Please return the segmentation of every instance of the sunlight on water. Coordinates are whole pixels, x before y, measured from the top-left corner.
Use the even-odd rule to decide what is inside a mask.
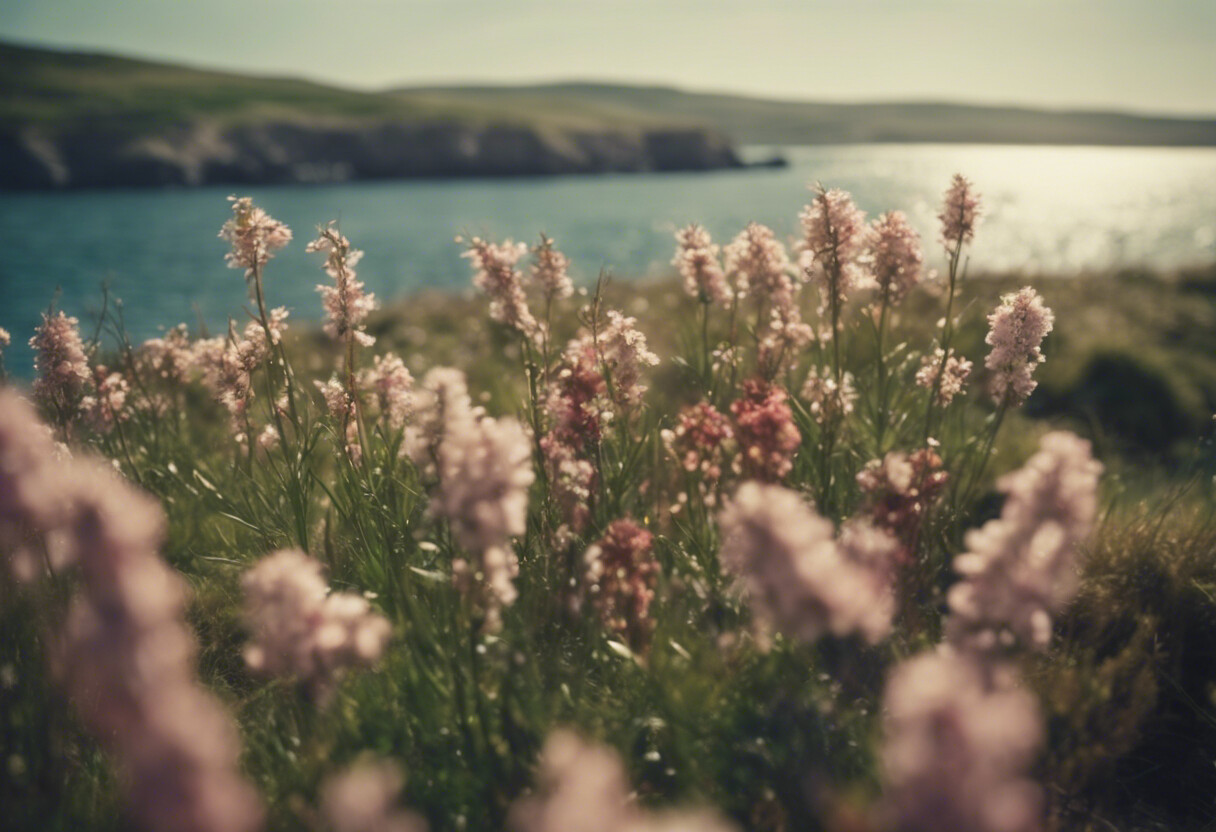
[[[322,276],[316,258],[305,254],[304,245],[317,224],[335,216],[356,246],[367,250],[359,274],[380,298],[393,298],[419,286],[465,287],[470,275],[453,239],[458,232],[533,240],[543,229],[573,258],[575,275],[588,283],[602,267],[626,278],[667,269],[676,226],[696,220],[723,242],[753,219],[770,225],[784,237],[797,233],[797,212],[808,199],[807,182],[852,190],[860,206],[871,213],[902,208],[930,243],[935,239],[938,201],[954,171],[969,175],[983,195],[986,215],[973,251],[971,271],[1078,272],[1140,266],[1164,269],[1216,261],[1216,149],[905,145],[863,145],[787,149],[790,167],[714,173],[503,180],[358,183],[329,186],[266,187],[250,189],[260,205],[295,229],[296,241],[270,268],[267,285],[272,302],[289,306],[296,321],[317,319],[320,308],[314,288]],[[97,305],[103,280],[123,299],[126,322],[138,339],[179,321],[196,322],[196,310],[213,329],[245,304],[243,279],[223,266],[224,245],[215,235],[228,214],[228,187],[191,190],[0,195],[0,234],[5,241],[5,256],[0,262],[0,324],[14,334],[9,366],[28,373],[29,354],[22,344],[59,285],[63,290],[63,308],[81,316]],[[940,257],[931,249],[929,263],[939,265]]]

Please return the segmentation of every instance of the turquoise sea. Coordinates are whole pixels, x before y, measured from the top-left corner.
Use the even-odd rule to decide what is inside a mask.
[[[319,257],[303,251],[317,224],[336,218],[354,245],[366,251],[359,275],[380,298],[390,300],[420,287],[467,287],[470,272],[453,237],[465,234],[533,240],[543,230],[572,258],[575,276],[588,283],[604,268],[623,280],[667,269],[676,227],[696,220],[723,242],[753,219],[792,237],[811,182],[851,190],[860,206],[873,214],[898,207],[907,213],[929,243],[931,264],[940,260],[933,245],[938,201],[955,170],[971,177],[983,195],[986,216],[972,253],[972,270],[1070,274],[1143,266],[1159,269],[1216,262],[1216,149],[931,145],[853,145],[783,149],[790,167],[706,173],[488,180],[384,182],[240,189],[294,229],[296,240],[268,269],[267,286],[271,305],[288,305],[296,322],[318,319]],[[0,323],[15,340],[5,362],[19,377],[30,374],[30,354],[24,343],[51,300],[86,323],[100,301],[103,282],[122,302],[127,328],[139,339],[182,321],[222,328],[227,317],[244,318],[245,288],[240,274],[225,267],[218,230],[229,214],[228,188],[0,194]],[[759,158],[772,148],[749,148]]]

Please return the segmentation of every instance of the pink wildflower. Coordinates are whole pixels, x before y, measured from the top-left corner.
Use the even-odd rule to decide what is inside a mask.
[[[561,252],[554,247],[554,241],[542,234],[540,244],[532,249],[535,261],[531,268],[532,279],[540,286],[548,300],[568,298],[573,295],[574,287],[568,273],[569,259]]]
[[[159,379],[176,383],[184,383],[195,364],[196,357],[190,341],[186,324],[180,324],[166,332],[163,337],[149,339],[142,343],[136,353],[136,361],[141,370]]]
[[[676,427],[665,435],[666,442],[684,470],[690,473],[698,472],[709,481],[716,482],[721,476],[726,443],[733,439],[734,433],[728,418],[707,401],[684,407],[679,413]]]
[[[885,575],[867,564],[853,561],[834,540],[832,523],[818,515],[797,493],[780,486],[746,481],[718,516],[722,539],[721,558],[723,568],[740,579],[760,624],[800,640],[814,642],[827,632],[840,637],[858,633],[874,644],[889,632],[894,603]],[[859,553],[867,550],[859,544],[855,548]]]
[[[1053,329],[1054,315],[1032,287],[1025,287],[1019,291],[1002,296],[1000,305],[988,317],[990,329],[985,341],[993,348],[985,360],[985,366],[992,374],[990,387],[994,400],[1016,406],[1024,402],[1038,385],[1032,378],[1034,367],[1046,360],[1040,349],[1043,339]]]
[[[653,535],[630,519],[613,520],[600,540],[587,549],[585,555],[587,591],[605,626],[611,631],[624,637],[635,651],[643,651],[647,645],[655,623],[649,612],[659,567],[652,553]]]
[[[490,315],[492,319],[517,330],[526,338],[533,339],[538,335],[540,328],[528,307],[523,287],[523,275],[515,266],[528,250],[527,245],[508,240],[501,244],[494,244],[474,236],[469,242],[468,249],[462,256],[470,259],[475,272],[473,282],[475,286],[483,291],[490,298]]]
[[[361,386],[370,390],[375,396],[380,415],[392,429],[398,430],[403,427],[413,411],[413,378],[403,361],[394,354],[390,353],[383,356],[374,356],[374,367],[362,370],[358,379]]]
[[[884,302],[897,304],[920,282],[923,258],[919,235],[908,223],[904,214],[899,211],[893,211],[882,215],[872,223],[872,232],[869,237],[871,268]]]
[[[647,388],[641,381],[643,369],[659,365],[659,357],[649,350],[645,335],[636,328],[636,318],[624,316],[615,310],[607,310],[607,325],[600,329],[594,342],[598,356],[604,371],[611,381],[614,402],[623,409],[631,408],[639,404]]]
[[[944,195],[943,205],[938,217],[941,222],[941,239],[948,252],[955,252],[967,243],[971,242],[980,219],[979,196],[971,182],[960,174],[955,174],[950,187]]]
[[[292,240],[292,233],[286,225],[272,218],[262,209],[253,205],[251,197],[231,197],[233,216],[222,226],[219,237],[231,243],[231,251],[224,257],[230,268],[245,269],[246,280],[252,280],[268,262],[278,250],[286,246]]]
[[[35,351],[34,366],[38,376],[33,386],[33,394],[36,401],[43,406],[54,410],[59,418],[66,419],[74,416],[86,386],[91,380],[87,359],[78,328],[79,320],[60,311],[53,315],[43,314],[43,323],[37,327],[28,345]]]
[[[792,459],[801,441],[801,436],[793,420],[793,414],[786,402],[788,395],[784,389],[759,379],[750,379],[743,382],[743,396],[731,404],[730,408],[735,421],[735,434],[741,453],[740,465],[743,476],[769,482],[780,480],[793,468]]]
[[[246,661],[253,670],[272,676],[292,676],[299,680],[313,696],[323,701],[328,698],[341,675],[349,668],[374,666],[381,656],[391,632],[387,619],[372,611],[366,599],[354,593],[329,593],[320,563],[299,550],[285,549],[266,556],[244,575],[242,583],[245,599],[245,617],[253,635],[253,641],[245,650]]]
[[[125,421],[130,417],[124,408],[130,389],[125,377],[120,373],[111,373],[105,366],[99,365],[94,368],[94,393],[81,398],[80,407],[82,412],[98,433],[109,433],[117,422]]]
[[[371,346],[376,340],[364,330],[367,316],[378,307],[373,293],[365,293],[363,283],[357,279],[354,268],[363,256],[363,252],[352,248],[348,240],[337,229],[333,222],[329,225],[319,229],[319,237],[307,245],[307,252],[322,252],[326,254],[325,272],[334,280],[334,285],[317,285],[326,314],[325,332],[338,341],[349,335],[362,346]]]
[[[1036,702],[1032,694],[1008,686],[994,687],[988,683],[986,670],[967,657],[941,651],[919,655],[896,666],[888,682],[884,699],[885,742],[881,753],[886,787],[883,801],[884,827],[897,832],[1032,832],[1041,828],[1042,790],[1026,776],[1042,746],[1043,732]]]
[[[955,558],[955,568],[964,578],[950,589],[948,600],[951,613],[947,621],[947,638],[953,645],[991,651],[1010,644],[1013,639],[1041,650],[1051,638],[1051,616],[1073,597],[1079,582],[1078,550],[1092,530],[1097,510],[1097,491],[1102,465],[1091,458],[1089,443],[1067,432],[1052,432],[1042,438],[1039,451],[1020,469],[999,479],[996,487],[1007,495],[1000,517],[965,535],[966,553]]]
[[[444,367],[431,368],[423,379],[415,401],[415,419],[405,428],[401,452],[403,456],[408,456],[425,477],[435,477],[435,460],[448,423],[470,423],[481,417],[482,410],[474,407],[468,392],[466,378],[460,370]]]
[[[402,773],[394,763],[386,760],[360,762],[339,774],[328,776],[320,788],[320,810],[331,832],[426,832],[427,826],[425,820],[415,813],[397,807],[397,797],[405,783]]]
[[[954,397],[963,391],[973,366],[969,360],[957,356],[952,348],[948,358],[944,358],[944,352],[939,346],[932,354],[926,355],[922,358],[921,366],[915,377],[915,382],[918,386],[931,390],[936,386],[937,392],[935,403],[942,407],[946,407],[953,401]]]
[[[859,262],[868,244],[870,231],[865,222],[865,214],[856,207],[848,193],[838,189],[828,190],[818,187],[815,200],[799,214],[804,233],[802,250],[804,271],[819,286],[823,299],[823,308],[844,303],[856,288],[860,288],[866,279]]]
[[[791,274],[791,265],[785,248],[768,227],[752,221],[725,249],[725,271],[734,278],[737,296],[742,297],[753,294],[776,306],[786,307],[793,303],[796,287]]]
[[[850,373],[843,373],[839,383],[829,375],[820,375],[817,367],[812,367],[804,383],[800,396],[808,402],[811,414],[819,425],[837,425],[852,413],[858,396]]]
[[[713,243],[708,231],[694,223],[676,232],[677,248],[673,262],[683,279],[686,293],[705,304],[725,305],[730,302],[732,295],[719,259],[719,247]]]
[[[891,532],[901,544],[900,558],[906,561],[912,556],[923,521],[940,496],[949,480],[948,473],[942,469],[942,460],[934,450],[927,448],[909,454],[898,451],[888,452],[882,460],[872,460],[857,475],[856,480],[864,495],[863,510],[877,526]]]

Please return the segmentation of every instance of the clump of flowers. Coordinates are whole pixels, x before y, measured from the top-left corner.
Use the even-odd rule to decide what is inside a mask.
[[[286,225],[270,216],[261,208],[253,205],[252,198],[231,196],[233,216],[222,227],[218,236],[231,244],[231,251],[224,257],[230,268],[245,269],[246,280],[253,280],[274,255],[291,241],[292,233]]]
[[[972,242],[980,217],[980,195],[976,192],[973,184],[966,177],[955,173],[951,185],[944,196],[943,205],[938,217],[941,223],[941,239],[948,252],[955,254],[966,244]]]
[[[727,444],[735,437],[730,420],[706,400],[695,404],[684,407],[678,415],[675,428],[664,433],[664,439],[683,470],[689,473],[699,473],[708,484],[716,483],[722,476]]]
[[[719,248],[712,240],[707,230],[694,224],[676,231],[677,249],[673,262],[683,279],[685,292],[705,304],[727,305],[731,300],[732,294],[720,261]]]
[[[571,731],[559,730],[549,734],[540,756],[538,794],[518,800],[511,808],[507,824],[517,832],[676,832],[680,830],[698,830],[702,832],[731,832],[734,828],[719,816],[709,811],[672,811],[649,814],[634,802],[622,760],[613,750],[587,743]]]
[[[775,306],[788,306],[793,303],[797,288],[791,273],[792,268],[785,248],[769,228],[753,221],[724,249],[725,271],[734,278],[736,294],[740,297],[755,296]]]
[[[793,467],[793,457],[801,441],[801,435],[794,423],[792,411],[787,403],[788,395],[783,388],[759,379],[750,379],[743,382],[742,396],[729,406],[735,422],[734,431],[740,449],[739,462],[740,473],[746,478],[772,482],[782,479]]]
[[[569,259],[560,251],[555,248],[553,240],[542,234],[540,244],[532,249],[534,260],[531,270],[532,280],[541,287],[547,301],[570,298],[573,294],[574,290],[573,283],[568,273]]]
[[[413,376],[400,358],[394,354],[390,353],[383,356],[375,356],[373,367],[362,370],[359,376],[359,383],[362,388],[370,391],[374,396],[380,415],[392,430],[402,429],[413,411]]]
[[[40,324],[28,344],[35,351],[34,366],[37,376],[32,391],[35,399],[40,405],[54,411],[58,420],[65,421],[74,417],[80,405],[80,400],[91,380],[86,353],[78,330],[79,320],[60,311],[53,314],[44,313]]]
[[[607,323],[592,337],[596,352],[606,379],[610,382],[613,401],[619,408],[628,409],[638,405],[647,388],[641,381],[644,368],[659,365],[659,357],[649,350],[646,337],[636,326],[636,318],[625,316],[614,310],[607,310],[606,315]]]
[[[31,578],[44,570],[78,566],[78,590],[57,633],[46,634],[53,643],[52,666],[81,719],[121,766],[129,811],[137,825],[158,832],[251,832],[261,826],[261,809],[255,793],[239,774],[239,739],[228,715],[195,679],[193,665],[194,642],[184,620],[185,586],[160,558],[157,550],[164,536],[164,517],[156,501],[129,487],[107,464],[61,456],[30,406],[11,392],[0,391],[0,549],[10,556],[17,577]],[[40,549],[37,571],[27,571],[22,561]]]
[[[431,368],[424,377],[416,398],[414,421],[407,425],[404,433],[401,454],[409,457],[424,476],[435,477],[435,462],[448,420],[462,423],[480,418],[482,411],[472,405],[464,374],[458,370],[446,367]]]
[[[585,581],[589,598],[607,629],[623,637],[635,651],[645,650],[655,623],[649,613],[659,568],[652,552],[653,535],[630,518],[613,520],[600,540],[587,549],[584,558],[586,569]]]
[[[349,240],[338,231],[335,223],[319,229],[318,238],[307,245],[307,252],[320,252],[326,255],[325,271],[334,280],[334,285],[319,284],[316,288],[321,295],[326,317],[324,331],[336,340],[344,340],[348,335],[363,346],[372,346],[376,339],[365,331],[365,323],[369,314],[378,307],[374,294],[365,292],[363,283],[358,280],[354,268],[364,255],[362,251],[351,247]]]
[[[925,448],[909,454],[899,451],[888,452],[882,460],[872,460],[857,475],[856,479],[864,495],[863,510],[877,526],[890,532],[901,544],[901,558],[905,560],[911,557],[925,518],[944,490],[949,481],[948,472],[943,469],[941,458],[933,448]]]
[[[810,411],[816,422],[822,426],[838,425],[852,413],[858,396],[850,373],[846,372],[841,375],[839,382],[829,375],[821,375],[817,367],[812,366],[804,383],[801,393],[802,398],[808,403]]]
[[[819,286],[823,300],[823,309],[831,308],[836,309],[867,281],[860,261],[869,242],[869,229],[865,222],[865,214],[856,207],[848,193],[839,189],[825,190],[820,186],[813,201],[802,210],[800,217],[804,233],[803,244],[803,267],[808,276]]]
[[[136,352],[136,364],[142,371],[164,381],[184,384],[195,364],[196,355],[190,340],[187,325],[179,324],[166,332],[162,337],[149,339],[143,342]]]
[[[897,304],[920,282],[923,258],[919,235],[909,224],[902,211],[892,211],[882,215],[872,223],[871,232],[868,236],[870,264],[874,279],[884,303]]]
[[[829,633],[840,637],[858,633],[873,644],[889,633],[894,606],[893,595],[882,571],[847,558],[835,539],[832,523],[817,514],[797,493],[780,486],[746,481],[718,515],[722,540],[721,561],[724,569],[739,578],[759,623],[796,639],[812,642]],[[856,551],[868,550],[860,544]]]
[[[915,377],[915,382],[918,386],[931,390],[936,389],[935,403],[942,407],[948,406],[965,387],[973,366],[969,360],[959,357],[952,349],[948,358],[939,346],[933,353],[924,356]]]
[[[1055,316],[1032,287],[1025,287],[1017,292],[1003,295],[999,306],[988,316],[989,332],[985,341],[993,348],[985,360],[985,367],[991,372],[990,389],[994,400],[1016,406],[1024,402],[1038,385],[1032,378],[1034,368],[1045,360],[1040,348],[1043,340],[1052,330]]]
[[[248,406],[253,397],[252,374],[269,358],[271,346],[279,342],[286,327],[287,309],[280,307],[271,311],[267,317],[268,331],[260,322],[250,321],[241,335],[232,330],[227,339],[221,337],[198,340],[194,346],[195,361],[202,371],[204,383],[230,415],[233,433],[240,442],[247,442],[251,428],[248,419]]]
[[[365,597],[352,593],[330,593],[319,562],[297,549],[283,549],[266,556],[242,577],[245,618],[253,636],[252,642],[245,650],[245,659],[250,668],[265,675],[294,677],[317,699],[323,701],[329,697],[346,669],[373,666],[378,662],[392,630],[386,618],[372,611]]]
[[[533,481],[530,438],[525,428],[514,418],[492,419],[460,405],[442,411],[442,436],[435,453],[439,485],[431,504],[432,513],[449,521],[456,541],[475,558],[472,565],[460,558],[454,565],[454,578],[463,591],[472,592],[481,586],[487,627],[493,629],[499,624],[501,608],[514,602],[516,593],[513,581],[518,572],[518,562],[509,539],[525,533],[528,490]]]
[[[360,440],[355,398],[343,383],[334,376],[327,381],[313,381],[324,399],[331,419],[342,432],[346,454],[356,466],[360,463],[362,456],[362,446]]]
[[[1097,510],[1097,489],[1102,466],[1091,457],[1089,443],[1068,432],[1051,432],[1042,438],[1039,451],[1020,469],[998,479],[997,489],[1007,495],[1000,517],[967,534],[965,541],[967,552],[955,558],[955,568],[964,578],[950,589],[947,636],[952,645],[991,652],[1018,642],[1041,650],[1051,638],[1051,616],[1074,595],[1079,582],[1078,550],[1092,530]]]
[[[1040,787],[1027,777],[1043,742],[1043,732],[1035,698],[1028,692],[1008,686],[992,686],[984,669],[967,657],[940,651],[917,656],[898,665],[889,679],[884,698],[884,739],[882,757],[885,785],[882,805],[884,828],[900,832],[1032,832],[1041,828],[1043,798]]]
[[[103,365],[98,365],[93,370],[93,392],[80,400],[80,410],[96,432],[103,433],[111,432],[117,422],[126,420],[129,414],[123,409],[131,388],[121,373],[111,372]]]
[[[474,269],[473,284],[490,298],[490,315],[493,320],[519,331],[525,338],[534,339],[539,333],[539,326],[528,307],[523,285],[523,274],[517,269],[517,263],[528,251],[527,245],[508,240],[500,244],[491,243],[478,237],[473,237],[468,243],[468,248],[462,256],[470,259]]]
[[[325,780],[320,788],[320,810],[331,832],[426,832],[427,824],[419,814],[397,807],[397,798],[405,783],[405,779],[399,768],[389,760],[361,761],[350,768]]]

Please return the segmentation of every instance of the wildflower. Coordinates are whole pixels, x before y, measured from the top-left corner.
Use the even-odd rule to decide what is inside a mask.
[[[920,655],[898,665],[890,676],[884,698],[884,739],[882,758],[885,783],[883,804],[884,826],[896,832],[1032,832],[1039,829],[1043,800],[1040,788],[1027,777],[1044,739],[1035,698],[1021,689],[989,686],[985,670],[967,657],[940,651]]]
[[[0,329],[0,351],[10,346],[11,342],[11,336],[9,332],[1,326]]]
[[[752,222],[724,249],[725,272],[734,277],[737,297],[742,297],[753,294],[777,307],[789,307],[793,303],[796,292],[796,286],[791,275],[791,266],[785,248],[768,227]]]
[[[864,495],[863,510],[877,526],[892,533],[901,545],[900,558],[905,561],[911,557],[924,519],[943,491],[949,479],[948,473],[942,468],[942,460],[932,448],[925,448],[910,454],[898,451],[888,452],[882,460],[872,460],[857,475],[856,480]]]
[[[326,315],[325,332],[335,339],[342,340],[349,334],[356,342],[364,346],[372,346],[376,339],[365,331],[365,323],[369,314],[378,307],[373,293],[365,293],[363,283],[357,279],[354,269],[363,256],[363,252],[351,247],[348,239],[339,232],[333,222],[320,229],[318,238],[308,244],[306,251],[326,253],[325,271],[335,281],[333,286],[321,284],[316,287],[321,296]]]
[[[938,216],[941,223],[941,240],[948,252],[956,253],[965,244],[971,242],[980,219],[979,202],[979,194],[975,192],[973,183],[960,174],[955,174],[950,187],[945,194],[941,211]]]
[[[1102,466],[1091,457],[1089,443],[1067,432],[1051,432],[1042,438],[1039,451],[1020,469],[999,479],[996,488],[1007,495],[1000,517],[965,535],[966,553],[955,558],[955,568],[963,578],[948,593],[947,639],[956,646],[990,650],[1009,644],[1013,637],[1032,647],[1043,649],[1051,638],[1051,616],[1073,596],[1078,584],[1078,549],[1091,532],[1097,511],[1097,488]]]
[[[600,369],[600,363],[592,341],[588,336],[570,341],[563,354],[561,363],[550,384],[545,401],[545,409],[554,439],[580,450],[600,439],[608,406],[606,401],[607,383]]]
[[[381,417],[395,430],[401,429],[409,418],[413,410],[413,378],[401,359],[394,354],[390,353],[383,356],[375,356],[373,367],[362,370],[359,377],[360,386],[369,389],[374,393]]]
[[[963,391],[973,366],[969,360],[958,357],[952,348],[948,358],[939,346],[932,354],[923,356],[921,366],[915,375],[915,383],[919,386],[930,390],[937,389],[935,403],[942,407],[946,407],[952,402],[954,397]]]
[[[655,624],[649,612],[659,568],[652,552],[653,535],[629,518],[612,521],[601,539],[585,552],[586,581],[592,601],[607,629],[624,637],[635,651],[644,649]]]
[[[701,832],[733,832],[734,828],[717,814],[706,810],[649,813],[640,808],[633,799],[622,761],[616,751],[587,743],[571,731],[559,729],[548,736],[541,752],[537,794],[519,800],[511,807],[507,825],[517,832],[677,832],[681,830],[697,830]]]
[[[254,639],[245,651],[246,663],[255,671],[269,675],[296,677],[316,699],[325,701],[347,668],[372,666],[378,662],[392,630],[387,619],[373,612],[363,596],[352,593],[329,593],[320,563],[299,550],[285,548],[266,556],[243,576],[244,614]]]
[[[402,444],[402,454],[409,457],[425,476],[435,476],[435,462],[439,446],[443,438],[447,423],[468,423],[480,418],[481,410],[472,405],[464,373],[452,368],[438,367],[431,369],[424,377],[417,396],[414,422],[406,427]]]
[[[527,245],[508,240],[501,244],[494,244],[474,236],[469,242],[468,249],[462,256],[470,259],[475,272],[473,282],[475,286],[485,292],[490,300],[490,315],[493,320],[519,331],[525,338],[533,339],[539,334],[539,326],[528,307],[523,287],[523,275],[515,266],[528,250]]]
[[[676,231],[677,249],[673,262],[683,279],[686,293],[705,304],[727,305],[733,295],[726,281],[726,276],[719,261],[719,247],[713,243],[709,234],[703,227],[694,224]]]
[[[882,215],[871,224],[872,231],[868,237],[873,275],[884,302],[897,304],[920,282],[923,259],[919,236],[908,223],[904,214],[899,211],[891,211]]]
[[[761,373],[770,378],[776,376],[782,369],[794,369],[804,349],[815,337],[812,327],[802,321],[801,313],[797,305],[792,302],[786,305],[775,305],[771,308],[767,326],[761,326],[758,331],[759,338],[757,363]]]
[[[707,481],[716,482],[721,476],[726,443],[733,439],[734,432],[728,418],[707,401],[684,407],[677,416],[677,425],[673,430],[665,432],[665,441],[683,469],[690,473],[699,472]]]
[[[865,564],[852,561],[836,542],[831,522],[821,517],[795,492],[780,486],[746,481],[718,515],[722,539],[721,559],[724,569],[740,579],[760,624],[809,643],[830,632],[838,637],[858,633],[874,644],[889,632],[894,600],[882,573]],[[853,551],[862,552],[866,548],[858,544]]]
[[[397,797],[405,782],[403,775],[395,763],[385,760],[358,763],[340,774],[329,776],[322,784],[320,791],[320,810],[328,825],[330,832],[425,832],[427,825],[420,815],[396,807]]]
[[[865,214],[856,207],[848,193],[838,189],[826,190],[819,186],[815,199],[799,214],[805,236],[802,245],[804,271],[818,285],[825,300],[824,309],[829,305],[836,307],[845,302],[855,289],[859,288],[866,279],[859,262],[868,244],[870,230],[865,223]]]
[[[589,507],[597,480],[596,468],[589,459],[585,458],[582,450],[562,440],[561,435],[555,432],[549,432],[540,443],[549,482],[550,493],[556,502],[569,529],[574,532],[581,532],[590,516]]]
[[[94,370],[94,393],[83,397],[80,402],[80,409],[98,433],[107,433],[112,430],[116,422],[125,421],[130,416],[123,410],[130,389],[125,377],[120,373],[110,373],[104,365],[98,365]]]
[[[272,218],[262,209],[253,205],[251,197],[240,197],[230,196],[229,200],[232,204],[233,216],[222,227],[218,236],[231,244],[231,251],[224,257],[230,268],[245,269],[246,280],[252,280],[273,256],[275,252],[287,245],[292,239],[292,233],[286,225]]]
[[[784,389],[759,379],[750,379],[743,382],[743,396],[729,406],[735,422],[734,432],[740,448],[740,472],[746,477],[772,482],[782,479],[793,467],[792,459],[801,441],[801,435],[793,421],[793,414],[786,402],[788,395]]]
[[[360,463],[362,456],[362,445],[360,441],[355,399],[343,384],[334,376],[328,382],[314,381],[324,400],[331,418],[342,430],[347,455],[356,466]]]
[[[33,394],[36,401],[43,406],[54,410],[59,418],[66,419],[74,416],[86,386],[91,379],[83,343],[78,330],[79,320],[60,311],[52,315],[44,312],[42,323],[35,330],[35,336],[30,339],[29,346],[35,351],[34,366],[38,376],[33,386]]]
[[[574,289],[572,281],[568,274],[569,260],[565,255],[554,247],[554,241],[542,234],[540,244],[532,249],[535,261],[531,268],[532,279],[540,286],[549,301],[568,298],[573,295]]]
[[[528,490],[533,480],[530,439],[524,427],[516,419],[479,417],[470,410],[452,408],[443,413],[442,438],[437,448],[436,456],[439,485],[431,504],[432,513],[450,522],[457,542],[478,560],[476,572],[458,568],[455,577],[460,585],[471,584],[467,579],[480,577],[489,591],[486,601],[487,623],[496,626],[501,607],[511,604],[517,595],[512,581],[518,572],[517,558],[510,548],[509,538],[523,534],[526,528]]]
[[[30,407],[13,394],[0,392],[0,546],[17,560],[24,545],[35,541],[45,554],[40,564],[78,567],[78,590],[53,641],[52,668],[83,722],[116,759],[122,769],[129,811],[138,826],[159,832],[249,832],[261,826],[261,812],[255,793],[239,775],[239,740],[230,718],[193,676],[194,642],[184,620],[185,586],[160,558],[157,550],[164,536],[164,517],[156,501],[134,490],[105,464],[86,459],[62,458]]]
[[[804,383],[801,393],[802,398],[809,403],[811,414],[821,426],[838,424],[852,413],[858,395],[854,387],[852,376],[849,372],[843,373],[839,383],[829,375],[820,375],[817,367],[812,367]]]
[[[190,341],[186,324],[180,324],[167,331],[163,337],[148,339],[141,344],[136,353],[136,363],[143,371],[163,380],[178,383],[184,383],[196,362],[196,355]]]
[[[594,340],[596,351],[606,376],[611,382],[614,402],[621,408],[629,408],[638,405],[647,388],[641,382],[643,368],[657,366],[659,362],[659,357],[649,350],[645,335],[636,328],[636,318],[624,316],[614,310],[607,310],[607,325],[600,329]]]
[[[1007,402],[1015,406],[1024,402],[1038,385],[1032,378],[1034,368],[1045,360],[1040,349],[1043,339],[1053,329],[1054,315],[1032,287],[1025,287],[1017,292],[1003,295],[999,307],[988,316],[989,332],[985,340],[993,348],[985,360],[985,366],[992,374],[990,385],[992,395],[998,403]]]

